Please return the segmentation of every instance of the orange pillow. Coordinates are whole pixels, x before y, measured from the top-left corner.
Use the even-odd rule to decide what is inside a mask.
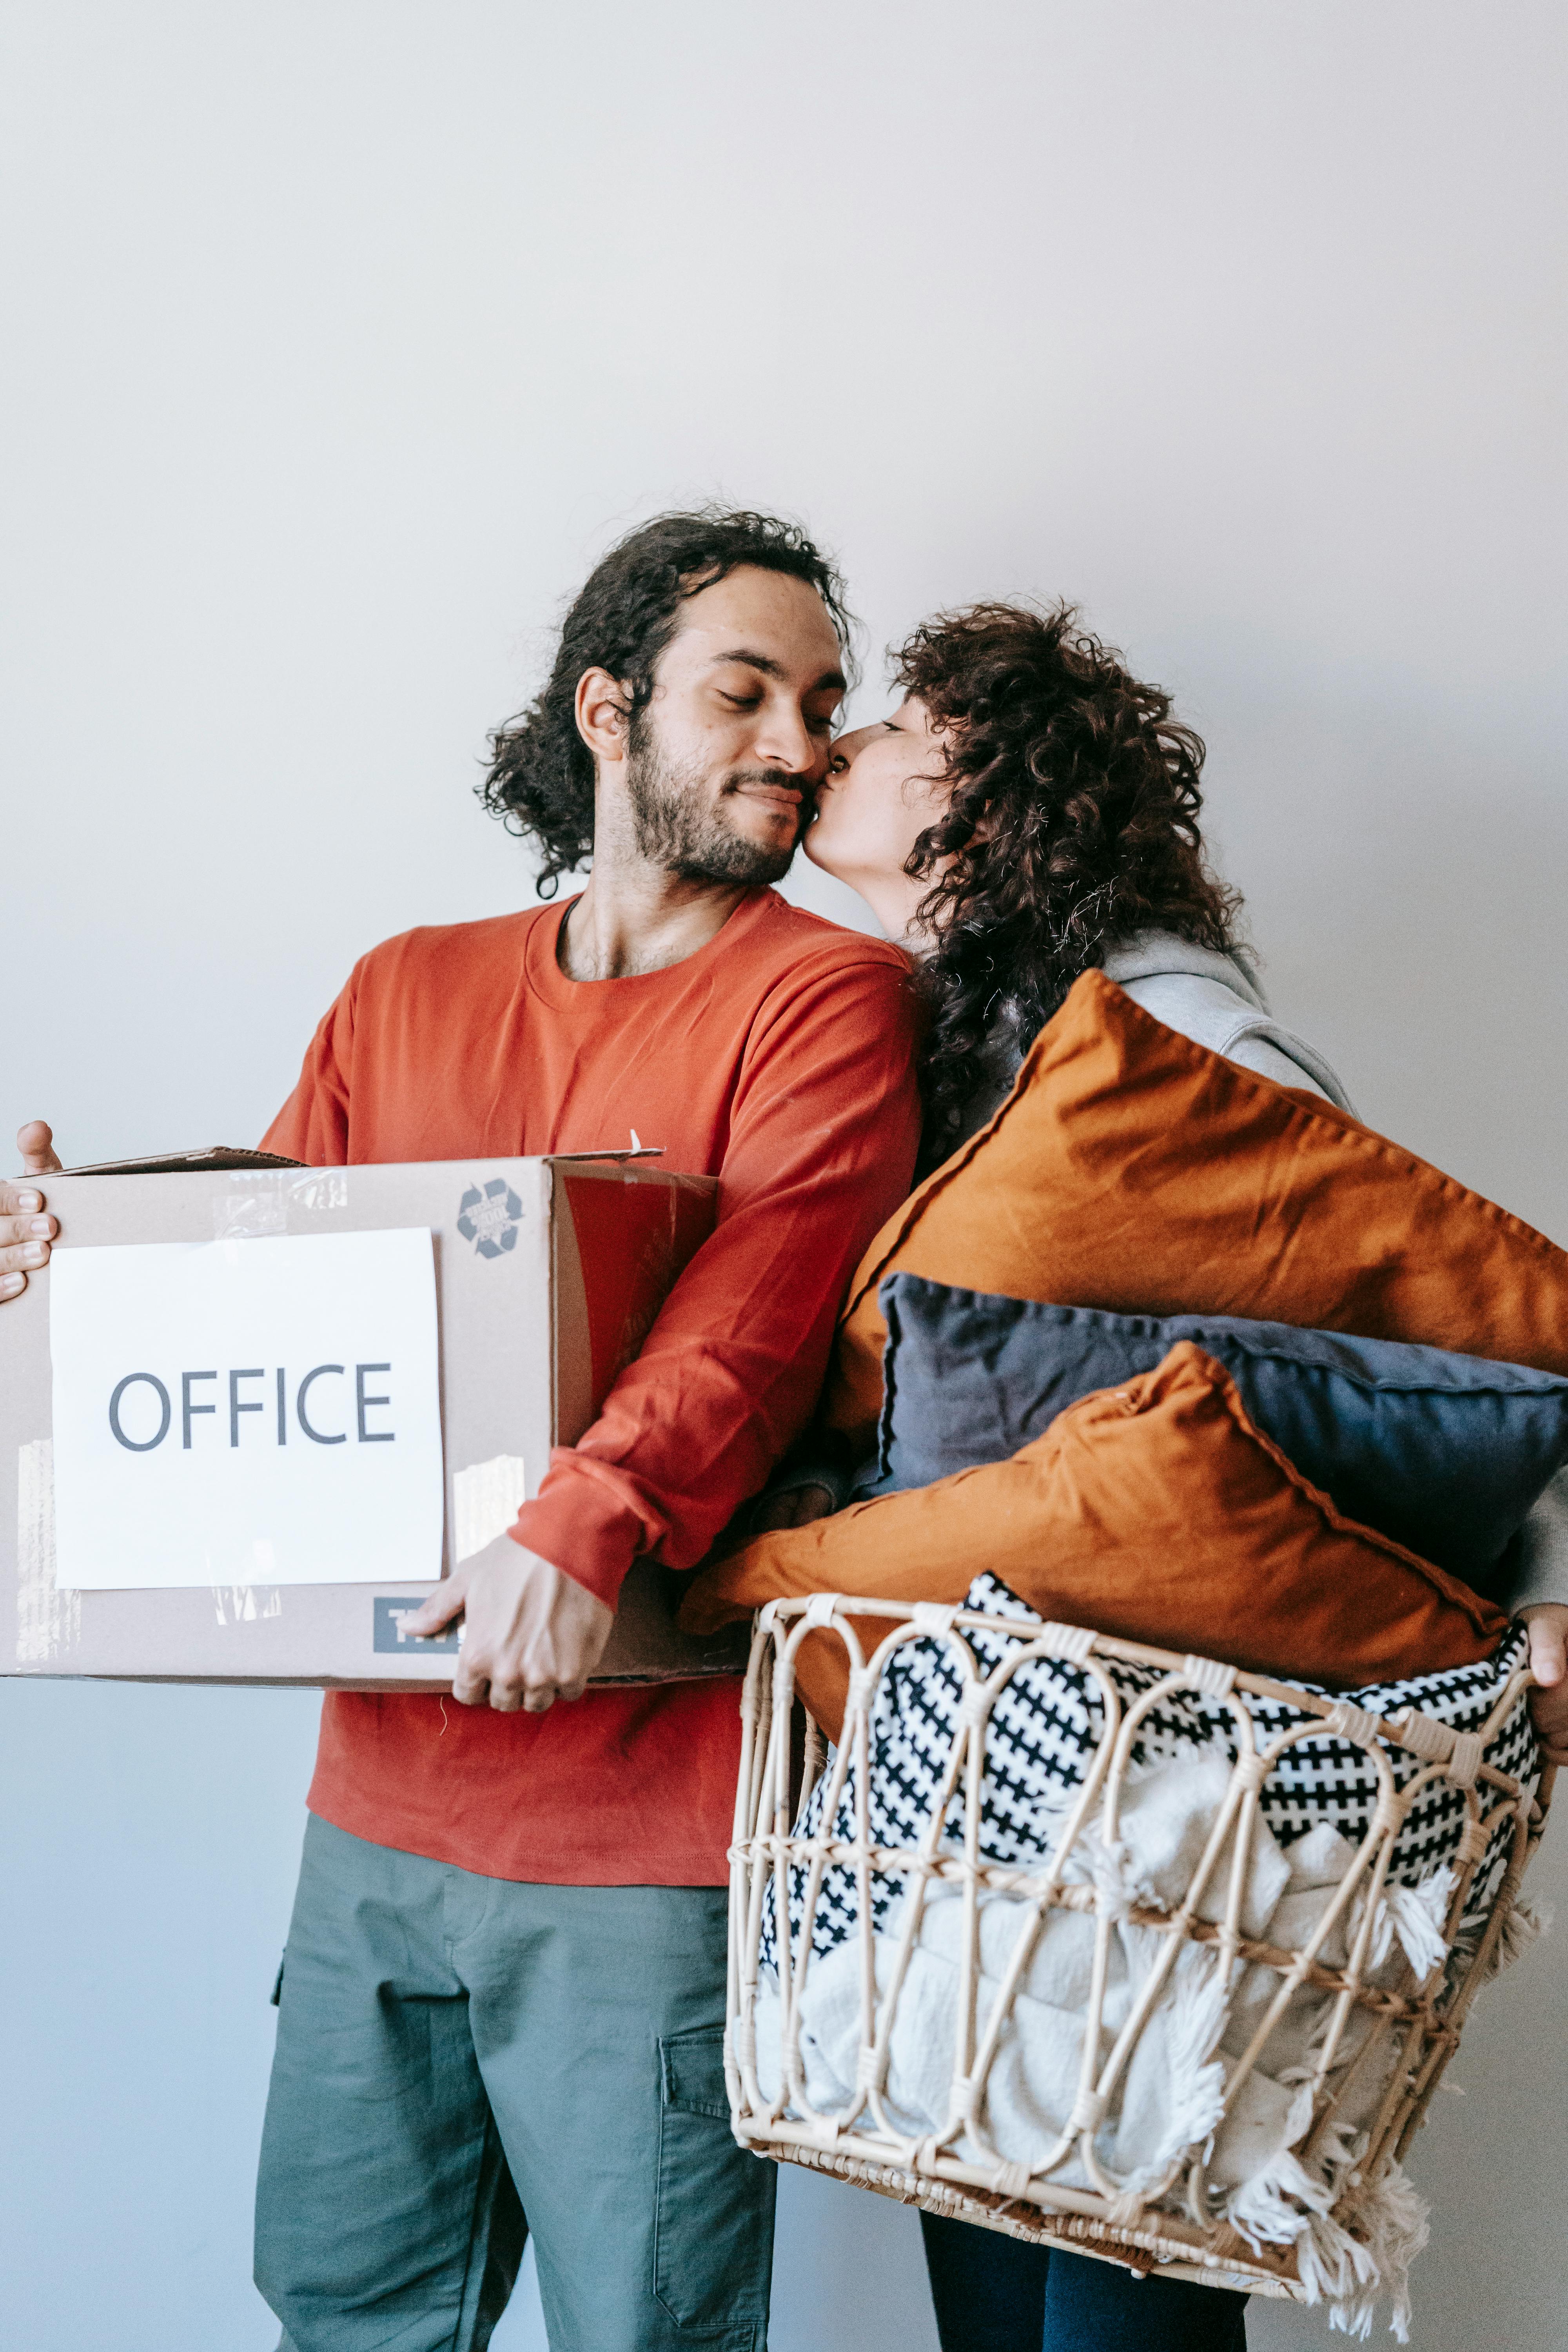
[[[987,1570],[1043,1618],[1341,1688],[1475,1664],[1489,1654],[1507,1622],[1497,1607],[1390,1539],[1345,1518],[1251,1421],[1227,1372],[1196,1346],[1182,1341],[1152,1372],[1081,1400],[1009,1460],[961,1472],[930,1486],[862,1504],[804,1528],[763,1536],[696,1578],[679,1615],[687,1630],[706,1634],[775,1598],[828,1591],[864,1598],[960,1602],[975,1577]],[[799,1654],[799,1685],[814,1715],[832,1732],[842,1719],[847,1661],[836,1635],[811,1634]],[[859,1625],[868,1652],[889,1628],[868,1619]]]
[[[880,1407],[884,1326],[876,1294],[882,1277],[900,1268],[951,1285],[1060,1305],[1151,1314],[1218,1313],[1409,1341],[1568,1374],[1568,1254],[1508,1213],[1320,1098],[1278,1087],[1163,1026],[1097,971],[1083,974],[1029,1052],[1013,1093],[986,1127],[933,1173],[883,1228],[856,1272],[824,1401],[829,1422],[868,1446]]]

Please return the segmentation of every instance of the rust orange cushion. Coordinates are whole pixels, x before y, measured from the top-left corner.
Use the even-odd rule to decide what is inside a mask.
[[[1409,1341],[1568,1374],[1568,1255],[1522,1223],[1321,1099],[1278,1087],[1157,1023],[1098,971],[1082,975],[1031,1049],[1012,1094],[989,1124],[924,1182],[877,1236],[858,1271],[841,1324],[825,1402],[829,1421],[868,1446],[880,1406],[884,1327],[876,1295],[882,1276],[900,1268],[950,1285],[1060,1305],[1151,1314],[1211,1312]]]
[[[765,1535],[698,1576],[680,1615],[689,1630],[707,1633],[775,1598],[826,1591],[864,1598],[956,1602],[986,1570],[1044,1618],[1339,1687],[1421,1675],[1476,1662],[1489,1654],[1507,1622],[1500,1610],[1393,1541],[1344,1517],[1249,1419],[1229,1374],[1193,1343],[1181,1342],[1154,1371],[1079,1401],[1009,1460],[960,1472],[930,1486],[865,1503],[801,1528]],[[831,1732],[841,1719],[847,1664],[837,1638],[813,1634],[801,1648],[798,1682],[808,1706]],[[888,1628],[868,1619],[861,1635],[871,1645]]]

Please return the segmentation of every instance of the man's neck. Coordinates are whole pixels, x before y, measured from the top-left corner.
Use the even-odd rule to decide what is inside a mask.
[[[683,880],[638,858],[623,865],[613,858],[596,860],[591,878],[561,928],[556,952],[561,970],[573,981],[590,982],[640,975],[662,970],[685,961],[712,940],[748,893],[751,886]]]

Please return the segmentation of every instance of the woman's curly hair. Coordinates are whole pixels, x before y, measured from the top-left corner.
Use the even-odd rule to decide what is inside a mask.
[[[1077,609],[1064,603],[1050,608],[986,603],[929,619],[895,653],[895,679],[947,733],[952,799],[942,817],[920,835],[906,871],[934,877],[918,919],[936,944],[922,975],[932,1010],[924,1055],[927,1167],[945,1158],[963,1129],[965,1109],[989,1076],[984,1048],[1003,1006],[1025,1050],[1083,971],[1102,962],[1109,944],[1153,927],[1219,950],[1232,945],[1240,898],[1209,871],[1197,823],[1205,744],[1191,729],[1172,720],[1169,695],[1131,677],[1117,654],[1078,625]]]
[[[652,698],[656,662],[675,633],[682,603],[738,568],[750,566],[798,578],[816,591],[829,614],[850,676],[851,625],[837,569],[796,524],[766,514],[711,508],[658,516],[632,531],[602,559],[568,610],[549,680],[528,709],[490,735],[491,762],[478,790],[486,808],[543,852],[537,883],[541,897],[552,897],[561,873],[582,866],[591,857],[594,840],[595,762],[575,719],[575,690],[585,670],[600,667],[625,686],[628,720],[634,723]]]

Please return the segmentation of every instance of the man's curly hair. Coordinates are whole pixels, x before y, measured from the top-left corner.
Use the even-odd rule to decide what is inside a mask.
[[[588,862],[594,844],[595,761],[577,730],[574,705],[577,684],[586,670],[600,667],[624,685],[627,719],[633,726],[652,698],[656,663],[674,635],[683,602],[737,569],[749,566],[800,579],[819,593],[838,637],[849,676],[851,624],[836,565],[795,523],[763,513],[714,508],[660,515],[632,531],[600,561],[567,613],[548,683],[528,709],[490,735],[491,763],[478,790],[487,809],[543,852],[537,883],[542,898],[553,896],[561,874]]]
[[[926,1131],[922,1165],[939,1164],[962,1133],[965,1109],[987,1077],[984,1049],[1000,1009],[1005,1005],[1025,1050],[1083,971],[1102,962],[1109,944],[1155,927],[1214,950],[1231,946],[1241,899],[1209,871],[1197,823],[1205,746],[1194,730],[1171,719],[1171,697],[1130,675],[1120,656],[1078,625],[1077,609],[1064,603],[1047,609],[990,603],[932,617],[894,654],[894,678],[948,734],[952,797],[942,817],[921,835],[905,870],[934,878],[918,918],[936,945],[922,975],[932,1006],[924,1055]]]

